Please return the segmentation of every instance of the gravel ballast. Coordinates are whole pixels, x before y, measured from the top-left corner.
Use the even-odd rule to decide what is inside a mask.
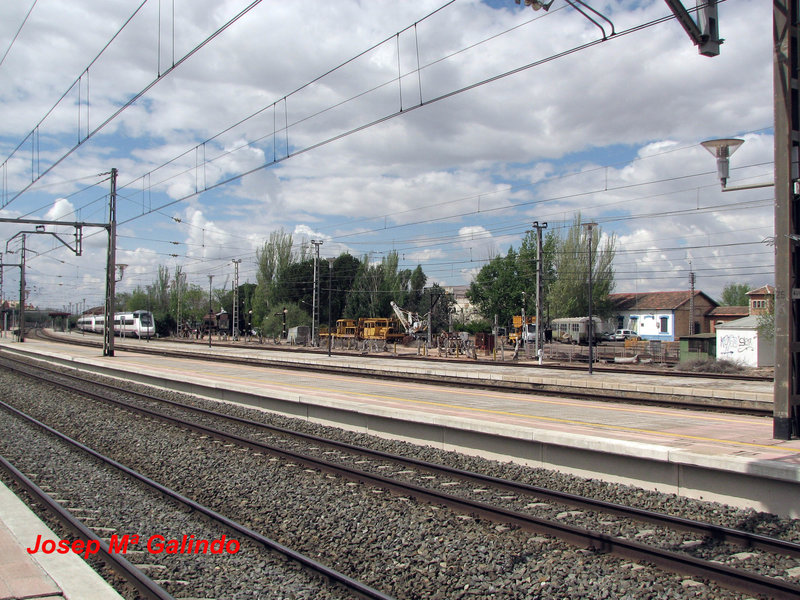
[[[404,598],[747,598],[688,578],[633,564],[617,558],[578,549],[557,541],[463,515],[303,468],[288,461],[264,456],[132,416],[4,373],[1,377],[2,389],[14,391],[7,401],[122,462],[220,512],[383,591]],[[609,484],[378,439],[223,404],[198,401],[207,406],[291,428],[300,428],[321,435],[501,477],[704,520],[729,527],[745,528],[798,541],[798,523],[755,513]]]

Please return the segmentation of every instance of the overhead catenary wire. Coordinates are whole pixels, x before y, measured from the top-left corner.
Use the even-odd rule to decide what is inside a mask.
[[[614,37],[590,41],[551,55],[547,57],[438,95],[384,115],[326,138],[318,142],[286,152],[285,156],[277,157],[258,166],[226,177],[201,189],[189,193],[122,221],[123,224],[139,219],[156,211],[161,210],[219,188],[257,172],[327,145],[331,143],[413,111],[494,82],[590,48],[594,46],[620,38],[675,19],[674,15],[670,14],[629,28],[616,33]],[[193,151],[210,140],[204,142],[187,151],[183,155]],[[141,178],[137,178],[121,187],[129,186]],[[397,83],[400,78],[396,77],[387,83]],[[419,67],[409,73],[415,73],[425,67]],[[276,106],[278,101],[270,106]],[[172,162],[168,161],[162,167]],[[202,165],[208,164],[205,160]]]
[[[26,14],[23,20],[12,39],[2,57],[0,57],[0,67],[3,64],[10,51],[17,39],[36,5],[37,1],[38,0],[34,0],[30,8]]]
[[[3,198],[0,208],[6,207],[29,189],[37,182],[60,164],[84,143],[93,137],[162,80],[246,14],[254,7],[259,4],[262,0],[253,0],[253,2],[199,43],[163,72],[159,72],[157,77],[140,90],[95,128],[87,131],[85,137],[54,160],[52,164],[44,170],[33,176],[31,181],[9,199]],[[80,79],[103,53],[119,34],[136,15],[147,0],[143,0],[139,6],[90,64],[86,68],[59,100],[48,112],[26,138],[22,140],[12,153],[0,166],[2,169],[24,143],[34,135],[43,122],[67,96],[74,86],[80,84]]]
[[[212,247],[216,248],[224,248],[227,246],[219,245],[216,245]],[[631,217],[629,218],[633,218],[635,217]]]
[[[637,30],[642,27],[651,26],[654,24],[655,24],[665,21],[663,20],[668,20],[672,17],[665,17],[649,23],[648,23],[632,28],[629,30],[625,32],[622,32],[618,35],[625,35],[625,34],[635,30]],[[303,89],[303,88],[320,79],[329,73],[332,72],[338,68],[340,67],[334,67],[336,68],[332,69],[326,73],[325,73],[314,80],[313,80],[307,84],[306,84],[300,88],[297,89]],[[133,220],[137,218],[141,218],[145,214],[149,214],[149,212],[156,212],[160,210],[160,208],[163,208],[163,205],[162,207],[154,209],[152,210],[154,211],[149,211],[141,215],[140,215],[129,220]],[[519,72],[519,70],[527,68],[530,68],[531,65],[539,64],[541,61],[536,62],[538,63],[532,63],[520,69],[516,69],[513,71],[511,72]],[[449,5],[449,2],[432,13],[429,14],[433,14],[441,10],[445,7]],[[486,82],[495,80],[495,78],[492,78],[479,83],[481,85]],[[444,58],[437,59],[437,61],[432,61],[434,62],[430,64],[443,60],[447,57],[442,57]],[[465,49],[463,49],[456,52],[450,54],[452,55],[447,55],[450,56],[456,54],[459,52],[461,52]],[[374,48],[384,42],[380,42],[379,44],[375,44],[370,48]],[[459,93],[465,89],[469,89],[467,88],[463,88],[460,90],[455,91],[458,93]],[[553,56],[552,56],[545,60],[549,60],[553,58]],[[425,65],[425,67],[420,67],[420,69],[421,69],[426,67],[430,65]],[[501,35],[507,32],[502,32],[501,34],[497,34],[497,35]],[[500,75],[502,76],[506,76],[508,73],[504,74]],[[179,199],[174,202],[178,202],[182,200],[181,199]],[[346,63],[341,63],[343,64],[347,64],[348,61],[344,62]],[[208,138],[210,139],[206,141],[208,141],[215,138]],[[445,95],[445,97],[453,94],[451,93],[452,94]],[[493,193],[491,192],[487,192],[487,194]],[[431,15],[429,15],[424,18],[427,18]],[[350,62],[351,61],[355,59],[350,59]],[[474,46],[478,44],[476,44],[471,45]],[[422,22],[420,21],[425,20],[423,19],[419,21]],[[123,223],[127,222],[129,221],[125,221]],[[498,36],[494,36],[492,37],[496,37]],[[385,39],[389,39],[391,38],[387,38]],[[435,100],[439,99],[437,98],[438,99],[433,99]],[[367,52],[369,50],[368,48]],[[482,41],[481,44],[483,41],[482,39]],[[120,186],[123,187],[125,186]]]

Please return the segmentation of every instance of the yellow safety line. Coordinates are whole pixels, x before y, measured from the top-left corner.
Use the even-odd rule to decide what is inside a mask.
[[[351,396],[358,396],[383,400],[447,408],[464,411],[515,417],[537,421],[543,421],[600,428],[684,439],[774,450],[782,450],[796,453],[800,453],[800,448],[795,448],[722,439],[690,435],[616,425],[603,424],[551,417],[532,415],[452,404],[428,401],[375,394],[363,393],[293,384],[269,382],[273,385],[282,386],[294,389]],[[216,377],[226,378],[235,381],[243,381],[264,384],[264,381],[247,378],[217,375]],[[648,412],[634,410],[633,412]],[[623,408],[616,410],[627,410]]]
[[[547,404],[559,406],[582,407],[586,405],[586,401],[576,400],[566,400],[560,401],[541,398],[530,398],[518,393],[510,392],[503,395],[477,390],[464,391],[437,386],[438,390],[450,395],[463,395],[467,393],[472,396],[496,399],[506,399],[537,404]],[[307,376],[325,380],[342,380],[349,377],[362,379],[375,386],[408,389],[410,385],[384,381],[376,381],[370,377],[355,372],[351,375],[332,375],[308,372]],[[592,401],[595,407],[606,411],[629,412],[648,415],[670,416],[673,414],[655,407],[614,406],[598,401]],[[726,423],[740,423],[740,418],[706,414],[689,415],[692,419]],[[358,394],[358,392],[352,392],[270,381],[267,384],[283,385],[316,391],[349,394]],[[291,376],[296,376],[296,372],[283,367],[268,367],[271,371]],[[370,397],[384,398],[394,400],[400,400],[395,397],[370,394]],[[414,383],[414,387],[425,388],[426,383]],[[536,394],[537,390],[530,390],[530,394]],[[231,365],[246,368],[248,365]],[[613,392],[613,390],[600,390],[602,391]],[[256,381],[264,383],[263,379]]]
[[[795,448],[722,439],[658,431],[647,429],[563,419],[552,417],[531,415],[451,404],[434,402],[374,394],[369,394],[332,389],[273,382],[267,382],[269,384],[319,392],[380,399],[399,402],[441,407],[464,411],[515,417],[537,421],[543,421],[600,428],[660,436],[749,447],[800,453],[800,448]],[[264,380],[216,375],[220,378],[264,384]],[[637,409],[597,406],[605,410],[615,410],[655,414],[651,411],[642,411]],[[544,400],[540,403],[558,404],[574,406],[580,406],[575,403],[563,403]],[[692,418],[725,421],[720,419],[698,415],[691,415]],[[524,402],[541,402],[528,399],[521,398]],[[185,373],[185,371],[160,368],[165,370]],[[465,393],[453,390],[449,393]],[[201,359],[194,359],[201,363]],[[726,420],[736,422],[731,419]]]

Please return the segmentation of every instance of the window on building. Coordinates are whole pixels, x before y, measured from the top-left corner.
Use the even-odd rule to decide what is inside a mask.
[[[667,317],[660,317],[660,332],[663,333],[668,333],[668,328],[669,318]]]

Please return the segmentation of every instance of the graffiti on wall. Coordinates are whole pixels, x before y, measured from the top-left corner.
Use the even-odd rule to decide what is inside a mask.
[[[756,334],[737,333],[739,334],[727,334],[720,337],[718,345],[717,356],[721,358],[745,363],[756,364],[757,360],[757,349],[756,351],[757,339]]]

